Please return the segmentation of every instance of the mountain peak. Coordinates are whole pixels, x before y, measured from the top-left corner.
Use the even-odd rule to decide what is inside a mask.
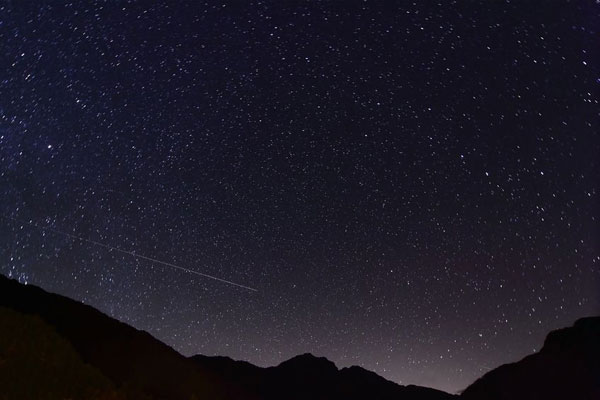
[[[310,353],[305,353],[293,357],[283,362],[278,365],[279,368],[300,367],[305,367],[307,366],[320,369],[338,371],[337,365],[325,357],[319,357],[314,355]]]
[[[5,313],[0,312],[0,327],[11,321],[16,326],[33,326],[27,330],[28,337],[54,337],[55,341],[64,341],[62,349],[53,344],[48,347],[64,359],[74,360],[75,370],[82,371],[82,363],[89,366],[87,375],[95,377],[95,386],[83,387],[94,392],[103,381],[104,389],[117,391],[118,399],[188,399],[194,396],[206,399],[293,400],[308,399],[361,399],[452,400],[460,397],[435,390],[416,386],[401,386],[361,367],[355,366],[340,369],[330,360],[307,353],[296,356],[274,367],[262,368],[243,361],[236,361],[226,357],[211,357],[199,355],[187,358],[148,334],[111,318],[91,307],[59,295],[48,293],[32,285],[25,286],[0,275],[0,308],[5,307]],[[541,351],[513,364],[504,365],[486,374],[462,393],[460,400],[563,399],[596,400],[600,397],[600,316],[579,319],[572,327],[556,330],[549,334]],[[3,357],[0,367],[0,378],[9,376],[6,372],[26,358],[31,365],[40,365],[45,356],[36,352],[26,341],[26,335],[16,333],[15,329],[0,329],[0,353]],[[50,381],[36,378],[30,381],[50,397],[57,394]],[[0,380],[3,388],[15,389],[15,380]],[[7,350],[25,349],[20,355]],[[20,346],[7,346],[6,343],[15,343]],[[12,396],[16,398],[28,398],[32,396]]]
[[[591,346],[592,347],[600,345],[600,317],[585,317],[577,320],[573,326],[552,331],[547,335],[541,352],[545,352],[558,351],[563,352],[566,350],[575,350],[580,349],[587,352]]]
[[[28,314],[37,316],[67,342],[82,361],[99,371],[99,375],[123,395],[120,399],[165,399],[186,400],[191,398],[267,400],[282,399],[362,399],[367,398],[390,399],[404,398],[412,400],[443,400],[450,396],[442,392],[436,392],[434,397],[428,397],[418,393],[413,396],[404,396],[405,388],[379,377],[380,381],[368,378],[365,374],[347,379],[330,360],[307,353],[292,358],[275,367],[261,368],[243,361],[236,361],[226,357],[211,357],[199,355],[187,358],[145,332],[139,331],[104,314],[93,308],[62,296],[46,292],[32,285],[24,285],[0,275],[0,306],[15,311],[17,322]],[[0,365],[0,377],[4,376],[2,368],[9,368],[11,362],[18,362],[21,358],[18,354]],[[33,380],[51,398],[54,388]],[[23,340],[11,330],[0,330],[14,340]],[[0,339],[0,353],[4,355],[2,343]],[[0,327],[5,322],[0,317]]]
[[[464,391],[462,397],[466,399],[486,399],[490,400],[517,399],[570,399],[600,399],[600,338],[600,317],[581,318],[571,327],[556,330],[549,333],[540,352],[530,355],[515,363],[503,365],[487,373]]]

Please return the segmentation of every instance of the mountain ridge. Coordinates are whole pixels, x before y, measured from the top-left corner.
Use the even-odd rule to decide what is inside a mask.
[[[208,399],[255,399],[280,397],[287,387],[277,385],[270,380],[275,379],[288,384],[300,377],[296,382],[298,391],[307,386],[302,384],[302,378],[311,375],[306,371],[302,371],[308,359],[312,369],[312,358],[316,359],[323,365],[329,365],[329,377],[338,385],[334,388],[315,388],[324,391],[324,396],[310,394],[312,398],[336,398],[347,386],[335,365],[327,359],[304,355],[294,357],[275,367],[262,368],[243,361],[233,361],[236,367],[232,369],[228,358],[199,356],[185,357],[169,346],[152,337],[148,332],[137,329],[115,319],[90,306],[61,295],[50,293],[34,285],[24,285],[0,274],[0,306],[28,315],[36,315],[50,325],[73,346],[83,361],[97,369],[120,389],[127,399],[189,399],[193,396]],[[444,392],[426,388],[407,388],[376,376],[387,383],[385,398],[402,398],[418,400],[440,400],[454,397]],[[359,393],[345,393],[344,398],[358,398]],[[294,393],[286,393],[285,398],[294,399]],[[266,377],[259,375],[262,370],[268,371]],[[236,378],[244,378],[240,384],[236,382]],[[215,364],[220,364],[221,368],[214,368]],[[411,396],[407,397],[405,391],[410,392]]]
[[[434,389],[412,385],[399,385],[359,366],[339,368],[330,360],[307,353],[300,354],[271,367],[262,367],[223,356],[196,355],[185,357],[147,332],[125,324],[90,306],[61,295],[49,293],[33,285],[24,285],[0,274],[0,328],[9,322],[16,326],[38,326],[39,338],[54,337],[53,330],[66,341],[65,354],[48,354],[59,359],[68,359],[81,370],[88,371],[94,382],[103,382],[104,393],[95,387],[78,387],[81,393],[101,393],[92,399],[110,400],[197,399],[246,399],[250,400],[301,399],[334,399],[476,400],[541,399],[548,400],[570,398],[589,400],[600,398],[600,317],[579,318],[571,327],[555,330],[548,334],[540,351],[513,363],[505,364],[485,374],[457,396]],[[0,329],[0,372],[21,359],[33,359],[41,355],[25,353],[19,358],[10,352],[7,343],[18,343],[23,339]],[[31,323],[29,315],[40,319],[40,323]],[[3,396],[0,392],[0,400],[16,398]]]
[[[540,351],[529,355],[516,362],[504,364],[488,372],[474,382],[461,393],[461,399],[470,400],[486,399],[491,400],[528,399],[542,399],[546,400],[571,398],[581,400],[600,400],[600,316],[579,318],[572,326],[552,331],[548,334]]]

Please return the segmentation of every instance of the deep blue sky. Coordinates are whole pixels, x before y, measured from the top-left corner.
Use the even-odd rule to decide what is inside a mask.
[[[401,384],[414,383],[456,392],[496,365],[517,359],[540,348],[546,332],[600,311],[598,122],[600,6],[591,1],[459,2],[290,1],[219,3],[84,1],[66,6],[63,2],[15,1],[0,5],[0,238],[0,273],[83,301],[156,336],[184,354],[219,354],[270,366],[303,351],[326,356],[341,366],[359,364]],[[121,253],[35,226],[61,231],[255,288],[254,292]]]

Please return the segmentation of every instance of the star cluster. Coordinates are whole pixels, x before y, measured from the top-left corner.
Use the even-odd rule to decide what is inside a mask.
[[[90,1],[69,3],[32,1],[0,5],[0,244],[0,273],[81,300],[168,343],[183,354],[219,354],[270,366],[303,351],[326,356],[341,366],[358,364],[398,383],[426,385],[450,391],[458,391],[491,368],[538,350],[547,332],[600,310],[600,270],[598,186],[600,58],[598,48],[599,6],[593,2],[474,2],[280,1],[250,2]],[[251,287],[255,292],[197,276],[60,233],[56,230]]]

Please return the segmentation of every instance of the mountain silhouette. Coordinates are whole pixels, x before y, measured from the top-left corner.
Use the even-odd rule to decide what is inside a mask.
[[[210,371],[206,371],[192,361],[184,357],[168,346],[157,340],[147,333],[120,322],[91,307],[63,296],[48,293],[37,287],[30,285],[23,285],[0,275],[0,307],[5,307],[24,314],[32,314],[40,318],[66,340],[78,354],[83,362],[93,367],[112,382],[129,399],[190,399],[192,394],[200,398],[225,398],[222,391],[229,386],[235,387],[235,383],[221,382],[218,376]]]
[[[591,317],[577,320],[573,327],[556,330],[548,335],[541,350],[537,354],[530,355],[515,363],[503,365],[489,372],[468,387],[462,394],[461,398],[468,400],[486,399],[491,400],[517,400],[521,399],[536,400],[572,399],[583,400],[600,400],[600,317]]]
[[[451,398],[448,394],[433,389],[400,386],[362,369],[360,373],[338,369],[331,361],[309,355],[297,356],[273,368],[260,368],[248,363],[235,361],[225,357],[212,357],[196,356],[187,358],[145,332],[120,322],[91,307],[63,296],[49,293],[32,285],[24,285],[0,275],[0,309],[1,327],[5,326],[5,316],[10,313],[13,319],[25,321],[33,315],[39,322],[37,337],[53,331],[77,357],[75,364],[87,369],[87,374],[94,376],[101,385],[90,378],[88,387],[81,389],[81,393],[97,393],[97,399],[186,399],[309,399],[360,399],[369,398],[419,400],[441,400]],[[24,358],[35,364],[35,354],[30,350],[16,354],[9,352],[8,343],[18,342],[21,338],[4,329],[2,334],[9,337],[0,342],[0,376]],[[45,386],[47,399],[62,399],[66,397],[62,389],[50,382]],[[29,398],[26,394],[10,398],[0,389],[0,399]],[[53,375],[63,375],[59,364]],[[372,398],[367,392],[372,391],[382,394]],[[69,393],[71,399],[91,397],[76,397],[77,393]],[[40,382],[28,382],[33,386]],[[12,382],[3,382],[10,386]]]
[[[360,367],[339,368],[328,359],[307,354],[298,355],[276,366],[264,368],[225,357],[194,356],[187,358],[145,332],[120,322],[91,307],[57,294],[52,294],[32,285],[24,285],[0,275],[0,400],[37,398],[54,399],[133,400],[184,399],[262,400],[281,399],[394,399],[398,400],[491,399],[600,399],[600,317],[580,319],[573,327],[550,332],[541,351],[516,363],[504,365],[488,373],[471,385],[459,396],[419,386],[400,386]]]
[[[456,397],[434,389],[410,385],[402,386],[387,380],[372,372],[356,366],[340,369],[331,361],[323,357],[316,357],[309,353],[296,356],[274,367],[261,368],[245,362],[236,361],[223,357],[210,357],[198,355],[190,358],[200,365],[214,372],[218,372],[222,378],[236,382],[244,388],[245,393],[252,393],[259,398],[264,399],[415,399],[431,400],[452,399]]]

